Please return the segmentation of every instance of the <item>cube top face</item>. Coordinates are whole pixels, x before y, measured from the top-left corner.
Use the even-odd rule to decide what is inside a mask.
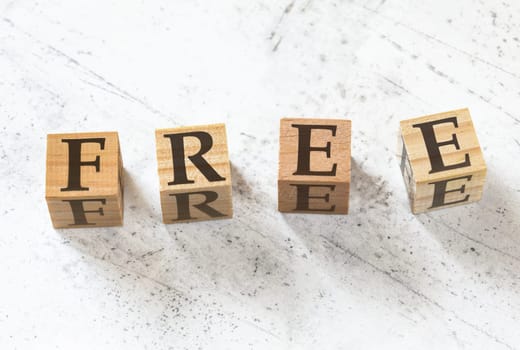
[[[290,181],[296,183],[329,183],[333,182],[350,183],[351,158],[350,154],[351,142],[351,121],[343,119],[281,118],[280,123],[280,148],[278,181]]]
[[[160,191],[177,190],[194,190],[198,189],[225,186],[231,186],[231,173],[225,126],[224,124],[207,125],[162,129],[156,129],[156,145]],[[180,150],[176,155],[174,150]]]
[[[116,196],[121,192],[120,183],[121,160],[120,156],[118,132],[93,132],[91,133],[78,133],[48,134],[47,139],[46,182],[46,196],[47,200],[73,198],[105,197]]]
[[[470,173],[485,172],[486,166],[468,109],[462,109],[453,111],[437,114],[401,121],[400,125],[402,138],[415,183],[429,182],[460,176]]]

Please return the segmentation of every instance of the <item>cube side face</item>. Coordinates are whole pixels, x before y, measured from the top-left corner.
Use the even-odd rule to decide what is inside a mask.
[[[405,143],[404,143],[402,135],[400,135],[399,138],[398,152],[400,152],[400,167],[403,178],[406,188],[409,199],[411,203],[413,202],[416,190],[416,184],[414,179],[413,170],[412,170]]]
[[[156,147],[163,219],[163,223],[188,222],[232,217],[232,188],[231,169],[228,152],[226,132],[224,124],[194,126],[156,130]],[[186,214],[185,205],[189,205],[190,213]],[[196,206],[202,206],[202,211]]]
[[[78,198],[69,198],[61,200],[54,199],[46,201],[48,206],[52,222],[55,228],[87,228],[98,227],[119,226],[123,225],[123,198],[121,194],[120,196],[104,197]]]
[[[46,199],[54,228],[94,227],[123,225],[123,168],[118,136],[117,132],[99,132],[97,133],[84,133],[50,134],[47,138],[46,178]]]
[[[448,208],[460,205],[473,203],[479,201],[482,197],[486,174],[486,169],[474,172],[470,172],[453,177],[434,181],[417,183],[412,203],[412,211],[416,214],[434,210]]]
[[[284,118],[280,122],[280,138],[278,188],[278,209],[282,212],[291,212],[333,214],[348,214],[349,191],[351,172],[351,121],[342,119],[285,118]],[[309,197],[324,197],[319,199]]]
[[[401,161],[401,169],[411,201],[412,211],[418,213],[436,209],[445,208],[477,201],[481,198],[486,172],[486,167],[473,124],[468,109],[454,111],[401,121],[402,154]]]
[[[325,182],[310,184],[306,182],[300,183],[293,181],[278,181],[278,210],[281,212],[302,213],[325,214],[348,214],[349,206],[349,198],[350,184],[345,182],[325,183]]]

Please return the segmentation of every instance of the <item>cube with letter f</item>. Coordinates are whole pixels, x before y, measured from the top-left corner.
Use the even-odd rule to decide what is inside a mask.
[[[468,108],[449,112],[401,121],[400,125],[401,131],[401,168],[410,199],[413,213],[419,213],[431,210],[475,202],[481,199],[486,173],[486,167]]]
[[[351,152],[351,124],[350,120],[331,119],[283,118],[280,122],[280,144],[278,186],[278,209],[282,212],[317,213],[324,214],[348,214],[349,200]]]
[[[162,213],[164,223],[174,223],[228,218],[232,217],[232,206],[231,173],[225,126],[224,124],[213,124],[215,125],[194,126],[156,130],[156,144]]]
[[[96,132],[87,133],[49,134],[47,138],[46,181],[46,198],[53,226],[57,228],[93,227],[123,225],[123,167],[118,136],[117,132]]]

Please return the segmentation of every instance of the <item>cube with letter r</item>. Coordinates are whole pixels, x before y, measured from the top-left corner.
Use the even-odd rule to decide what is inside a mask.
[[[231,171],[228,151],[225,124],[211,124],[213,125],[191,126],[156,130],[156,146],[162,215],[164,223],[173,223],[220,219],[232,217],[232,211]]]

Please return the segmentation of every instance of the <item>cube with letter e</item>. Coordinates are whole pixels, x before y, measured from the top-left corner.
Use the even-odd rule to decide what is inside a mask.
[[[412,212],[416,213],[470,203],[481,199],[486,173],[486,166],[468,108],[454,111],[405,120],[400,122],[401,136],[401,169],[408,191],[411,202]]]
[[[118,136],[117,132],[96,132],[89,133],[48,134],[47,139],[46,182],[46,198],[53,226],[57,228],[92,227],[123,225],[123,167]]]
[[[280,143],[278,189],[278,209],[282,212],[317,213],[324,214],[347,214],[349,205],[351,150],[351,121],[340,119],[283,118],[280,122]]]
[[[215,125],[194,126],[156,130],[156,144],[162,213],[164,223],[172,223],[219,219],[232,217],[232,206],[231,173],[225,126],[224,124],[213,124]]]

